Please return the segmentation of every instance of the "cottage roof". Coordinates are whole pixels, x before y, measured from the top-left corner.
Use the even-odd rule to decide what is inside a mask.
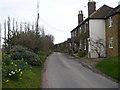
[[[107,18],[117,13],[120,13],[120,5],[118,5],[118,6],[110,11],[105,17],[106,18]]]
[[[87,21],[90,19],[104,19],[117,13],[120,13],[120,5],[115,8],[110,7],[104,4],[102,7],[101,7],[96,11],[91,14],[88,18],[83,21],[76,27],[70,32],[73,32],[74,31]]]
[[[113,10],[113,8],[106,5],[104,5],[101,7],[96,11],[89,16],[90,19],[104,19],[105,16],[112,10]]]

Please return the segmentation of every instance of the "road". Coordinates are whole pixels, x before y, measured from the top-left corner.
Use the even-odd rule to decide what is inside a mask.
[[[118,88],[118,84],[98,74],[93,72],[90,70],[84,67],[79,63],[74,60],[73,60],[72,56],[65,56],[67,55],[60,53],[56,53],[56,52],[54,53],[48,57],[45,63],[44,70],[42,79],[43,77],[42,84],[42,88]]]

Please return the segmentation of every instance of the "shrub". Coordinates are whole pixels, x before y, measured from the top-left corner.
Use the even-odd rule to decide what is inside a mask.
[[[16,80],[21,79],[22,79],[23,70],[27,69],[28,67],[27,61],[26,63],[23,59],[21,60],[12,60],[10,56],[6,56],[6,57],[7,58],[3,59],[2,64],[2,80],[6,82],[9,82],[9,80],[13,80],[18,79]]]
[[[85,55],[85,51],[81,50],[78,51],[78,56],[80,57],[84,57]]]
[[[14,46],[11,50],[11,56],[13,60],[16,60],[24,58],[24,59],[28,64],[33,65],[41,65],[41,62],[38,55],[33,52],[27,48],[22,46]]]

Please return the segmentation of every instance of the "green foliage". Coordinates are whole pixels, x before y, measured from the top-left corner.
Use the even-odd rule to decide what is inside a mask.
[[[81,50],[78,51],[78,56],[80,57],[84,57],[85,55],[85,51]]]
[[[3,58],[2,65],[2,78],[3,82],[9,82],[11,80],[17,80],[22,78],[23,71],[27,68],[28,68],[28,66],[27,61],[26,63],[23,59],[21,60],[16,60],[16,61],[11,59],[10,55],[9,57],[8,55],[4,60]]]
[[[38,55],[31,51],[27,48],[22,46],[14,46],[11,50],[11,56],[13,60],[16,60],[24,58],[24,59],[28,64],[33,65],[41,65],[41,62]]]
[[[120,64],[119,60],[120,56],[115,56],[113,57],[105,58],[105,59],[101,61],[96,64],[96,67],[106,74],[112,77],[120,80],[120,72],[118,71],[120,68]]]

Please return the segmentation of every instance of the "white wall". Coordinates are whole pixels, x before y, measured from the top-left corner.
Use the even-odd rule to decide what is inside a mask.
[[[105,45],[105,21],[104,20],[94,19],[90,19],[89,22],[89,31],[90,39],[94,40],[95,41],[101,39],[103,39],[104,43],[104,47]],[[95,58],[98,57],[96,53],[92,50],[93,48],[89,43],[89,51],[91,58]],[[103,56],[105,56],[105,51],[102,53],[104,53]]]

